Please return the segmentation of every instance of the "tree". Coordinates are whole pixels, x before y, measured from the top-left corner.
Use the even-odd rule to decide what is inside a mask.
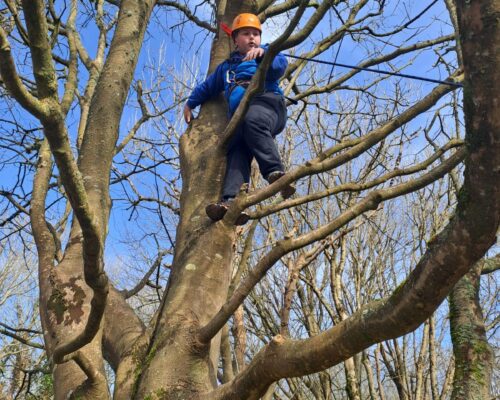
[[[479,300],[479,285],[481,272],[485,263],[479,262],[469,273],[460,280],[451,292],[450,301],[450,322],[456,362],[452,399],[463,399],[488,398],[490,394],[490,388],[493,352],[487,341],[484,320]],[[495,260],[489,260],[491,264]]]
[[[285,75],[286,92],[316,110],[316,124],[330,140],[314,142],[305,158],[276,183],[241,194],[222,222],[212,223],[205,216],[204,206],[219,197],[225,145],[242,117],[250,99],[262,87],[265,71],[274,54],[305,43],[308,57],[318,56],[343,40],[361,41],[369,56],[360,66],[410,61],[421,49],[434,49],[443,68],[453,68],[440,45],[453,42],[454,34],[403,45],[410,36],[397,36],[423,17],[429,6],[387,31],[382,21],[390,7],[383,1],[258,1],[203,2],[216,20],[228,22],[240,12],[257,12],[263,20],[288,13],[291,19],[271,46],[232,121],[227,121],[223,99],[208,102],[178,142],[165,139],[162,147],[176,156],[157,158],[157,140],[144,140],[138,132],[143,123],[160,124],[165,113],[183,99],[177,98],[164,108],[153,90],[144,91],[139,80],[133,86],[141,116],[119,144],[120,126],[148,25],[154,10],[179,15],[214,34],[209,71],[227,57],[231,43],[215,25],[197,16],[196,9],[176,2],[147,0],[44,2],[40,0],[6,0],[0,32],[0,70],[3,86],[21,110],[11,111],[9,123],[16,127],[11,146],[19,149],[22,157],[36,150],[36,162],[30,155],[26,163],[33,172],[31,194],[23,190],[30,179],[18,179],[3,194],[12,232],[34,237],[38,259],[40,316],[46,351],[54,370],[55,398],[109,399],[105,362],[114,370],[113,395],[115,399],[148,398],[259,399],[277,380],[311,374],[350,359],[370,345],[408,333],[427,320],[455,285],[492,245],[499,224],[498,129],[495,100],[499,87],[494,77],[498,60],[498,2],[457,3],[460,44],[463,52],[466,141],[447,137],[445,132],[427,141],[438,147],[434,153],[410,163],[405,160],[412,145],[412,122],[457,88],[449,83],[462,80],[460,71],[450,71],[449,80],[406,105],[399,85],[387,101],[380,93],[385,89],[380,79],[356,86],[345,84],[360,71],[354,70],[331,79],[316,77],[304,60],[291,64]],[[338,321],[306,338],[292,337],[286,328],[287,306],[281,311],[282,328],[250,361],[240,360],[241,367],[217,383],[219,352],[227,348],[227,323],[234,313],[236,323],[243,303],[276,263],[288,262],[287,300],[295,294],[294,272],[333,245],[329,240],[350,230],[368,212],[389,201],[418,190],[445,176],[463,161],[466,168],[456,210],[448,225],[430,241],[404,281],[388,295],[363,305],[350,315],[340,309]],[[157,270],[166,254],[171,254],[167,284],[149,324],[144,324],[127,300],[136,290],[120,291],[109,281],[104,268],[106,240],[112,208],[112,183],[128,183],[132,211],[152,203],[165,238],[149,273]],[[257,260],[250,256],[259,219],[280,220],[281,228],[268,240]],[[244,251],[235,258],[237,234],[244,233],[233,225],[240,210],[254,206],[252,226],[246,231]],[[266,201],[294,180],[305,184],[300,196],[289,201]],[[152,170],[149,182],[157,197],[142,196],[129,177]],[[353,104],[340,96],[335,108],[322,95],[342,89],[360,94],[363,104]],[[87,50],[81,33],[91,18],[97,22],[96,52]],[[154,169],[162,163],[175,167],[178,158],[183,189],[178,190],[176,173],[163,176]],[[337,21],[332,33],[319,38],[312,35],[328,15]],[[164,210],[177,225],[174,239],[166,226]],[[397,49],[387,53],[381,45],[388,36]],[[328,114],[338,127],[332,130],[321,124]],[[159,179],[173,201],[166,201],[160,196]],[[170,122],[164,138],[177,139]],[[298,131],[306,125],[298,111],[296,127]],[[148,274],[137,288],[152,286]],[[29,214],[29,228],[18,221]],[[79,128],[72,129],[76,114]],[[234,264],[241,268],[233,277]]]

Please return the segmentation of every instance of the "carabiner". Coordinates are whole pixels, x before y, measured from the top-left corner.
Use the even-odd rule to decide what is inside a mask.
[[[230,83],[235,83],[235,77],[236,73],[233,71],[228,69],[226,73],[226,82],[232,84]],[[230,73],[232,74],[232,78],[230,78]]]

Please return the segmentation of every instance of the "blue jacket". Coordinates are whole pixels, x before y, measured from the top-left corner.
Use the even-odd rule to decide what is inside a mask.
[[[234,80],[249,80],[254,75],[261,60],[260,59],[242,62],[243,57],[245,56],[236,51],[231,53],[229,59],[219,64],[214,72],[207,77],[205,81],[196,87],[191,94],[187,102],[188,106],[193,109],[223,91],[228,102],[230,115],[234,113],[240,101],[244,94],[245,88],[241,86],[235,85]],[[279,80],[288,65],[285,56],[279,53],[274,59],[266,74],[265,85],[265,91],[277,93],[283,95],[283,92],[279,86]],[[269,46],[260,46],[266,50]]]

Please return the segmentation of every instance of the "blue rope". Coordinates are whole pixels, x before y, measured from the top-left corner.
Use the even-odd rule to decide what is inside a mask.
[[[413,75],[399,73],[388,71],[371,68],[367,68],[345,64],[334,62],[332,62],[310,58],[302,57],[288,54],[284,54],[285,56],[296,59],[315,62],[317,63],[359,70],[360,71],[365,71],[383,74],[393,76],[397,76],[405,78],[414,79],[429,82],[443,84],[458,87],[463,87],[462,83],[459,83],[447,80],[447,81],[440,80]]]

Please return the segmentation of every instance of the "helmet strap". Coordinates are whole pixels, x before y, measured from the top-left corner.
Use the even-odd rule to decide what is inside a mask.
[[[227,25],[226,24],[221,22],[220,25],[222,29],[228,36],[232,37],[233,32],[231,28]]]

